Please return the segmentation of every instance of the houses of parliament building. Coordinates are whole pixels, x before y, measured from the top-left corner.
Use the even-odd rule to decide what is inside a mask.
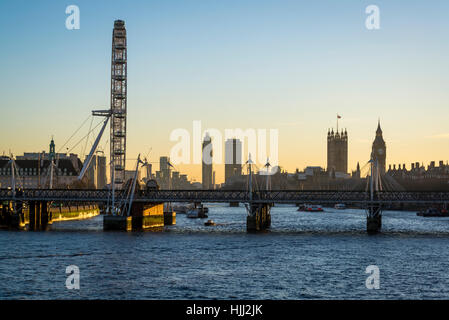
[[[348,135],[346,129],[344,130],[334,132],[334,129],[329,129],[327,136],[327,173],[331,176],[335,176],[339,173],[347,174],[348,170]],[[386,145],[383,136],[382,130],[380,126],[380,121],[379,121],[372,147],[371,159],[377,163],[382,174],[386,173]]]
[[[327,172],[332,175],[335,175],[337,172],[346,174],[348,170],[348,136],[346,130],[339,133],[337,128],[335,134],[333,129],[328,131],[327,140]]]

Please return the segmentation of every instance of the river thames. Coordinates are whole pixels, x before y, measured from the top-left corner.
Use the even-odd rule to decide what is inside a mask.
[[[102,216],[83,221],[57,222],[47,232],[0,231],[0,299],[445,299],[449,298],[449,218],[430,218],[418,217],[415,212],[384,211],[382,234],[367,236],[365,211],[355,209],[337,210],[328,208],[322,213],[297,212],[295,206],[277,206],[272,209],[272,226],[270,231],[260,234],[246,234],[246,213],[243,207],[231,208],[223,204],[208,204],[210,217],[218,226],[204,226],[205,219],[188,219],[185,215],[177,214],[177,224],[158,232],[102,232]],[[80,290],[66,289],[66,267],[72,265],[80,267]],[[364,283],[369,275],[365,272],[368,265],[378,266],[380,273],[380,289],[368,289]]]

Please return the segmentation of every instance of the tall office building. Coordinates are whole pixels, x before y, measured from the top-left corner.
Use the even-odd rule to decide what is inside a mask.
[[[202,146],[202,188],[205,189],[212,189],[213,187],[212,174],[213,170],[212,163],[213,152],[211,138],[208,133],[206,133]]]
[[[242,144],[240,140],[233,138],[235,139],[228,139],[225,143],[225,184],[232,176],[240,176],[242,172]]]
[[[327,169],[328,173],[336,172],[347,173],[348,167],[348,136],[346,130],[339,133],[338,131],[334,133],[333,129],[330,131],[328,131],[327,140]]]
[[[159,176],[160,180],[161,187],[166,189],[170,188],[171,168],[169,164],[170,162],[170,158],[166,156],[161,156],[160,159],[160,178]]]
[[[91,162],[86,172],[86,176],[88,180],[88,184],[92,187],[98,189],[102,189],[106,186],[107,182],[106,173],[106,156],[97,154],[93,155]],[[87,160],[87,155],[85,160]]]
[[[384,174],[386,170],[386,146],[385,142],[383,138],[383,134],[380,125],[380,121],[379,119],[378,126],[376,132],[376,136],[372,146],[372,154],[371,156],[374,162],[379,166],[379,170],[381,174]]]
[[[97,189],[103,189],[106,187],[107,183],[107,175],[106,156],[103,155],[101,156],[97,154]]]

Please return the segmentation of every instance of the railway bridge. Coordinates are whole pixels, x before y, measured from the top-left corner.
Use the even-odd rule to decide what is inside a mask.
[[[310,191],[288,190],[263,190],[251,192],[247,190],[136,190],[132,198],[133,205],[148,205],[175,202],[192,202],[197,203],[210,202],[233,203],[238,202],[257,207],[260,212],[265,212],[266,217],[262,217],[262,221],[257,221],[253,228],[254,221],[247,220],[248,230],[262,230],[270,227],[271,221],[269,209],[273,204],[314,204],[331,205],[339,203],[358,206],[367,210],[367,231],[380,231],[382,209],[394,204],[435,205],[446,206],[449,202],[449,191],[441,191],[422,192],[418,191],[377,191],[372,194],[366,191]],[[48,204],[53,202],[66,203],[94,203],[107,205],[112,197],[111,190],[63,189],[0,189],[0,200],[4,203],[14,203],[17,208],[21,208],[25,205],[33,210],[39,209],[40,213],[46,215]],[[125,190],[114,190],[114,196],[117,201],[128,201],[129,195]],[[124,212],[117,215],[126,217],[129,213]],[[375,226],[371,228],[374,219]]]
[[[320,191],[280,190],[261,190],[252,192],[252,203],[276,203],[295,204],[299,203],[322,204],[332,204],[337,203],[365,205],[373,203],[383,205],[398,203],[419,204],[425,205],[429,204],[444,204],[449,203],[449,191],[375,191],[374,201],[370,201],[370,193],[366,191]],[[247,190],[138,190],[133,198],[133,202],[149,203],[162,202],[249,202],[251,193]],[[14,192],[10,189],[0,189],[0,201],[57,201],[80,202],[90,202],[103,203],[108,201],[111,197],[111,190],[83,189],[24,189]],[[119,199],[125,197],[126,190],[115,190],[115,197]]]

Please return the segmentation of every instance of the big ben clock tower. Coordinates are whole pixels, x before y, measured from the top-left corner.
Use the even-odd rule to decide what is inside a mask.
[[[385,173],[386,163],[386,145],[382,135],[382,131],[380,125],[380,121],[379,119],[378,126],[376,132],[376,136],[372,146],[372,156],[374,161],[378,163],[380,173],[383,174]]]

